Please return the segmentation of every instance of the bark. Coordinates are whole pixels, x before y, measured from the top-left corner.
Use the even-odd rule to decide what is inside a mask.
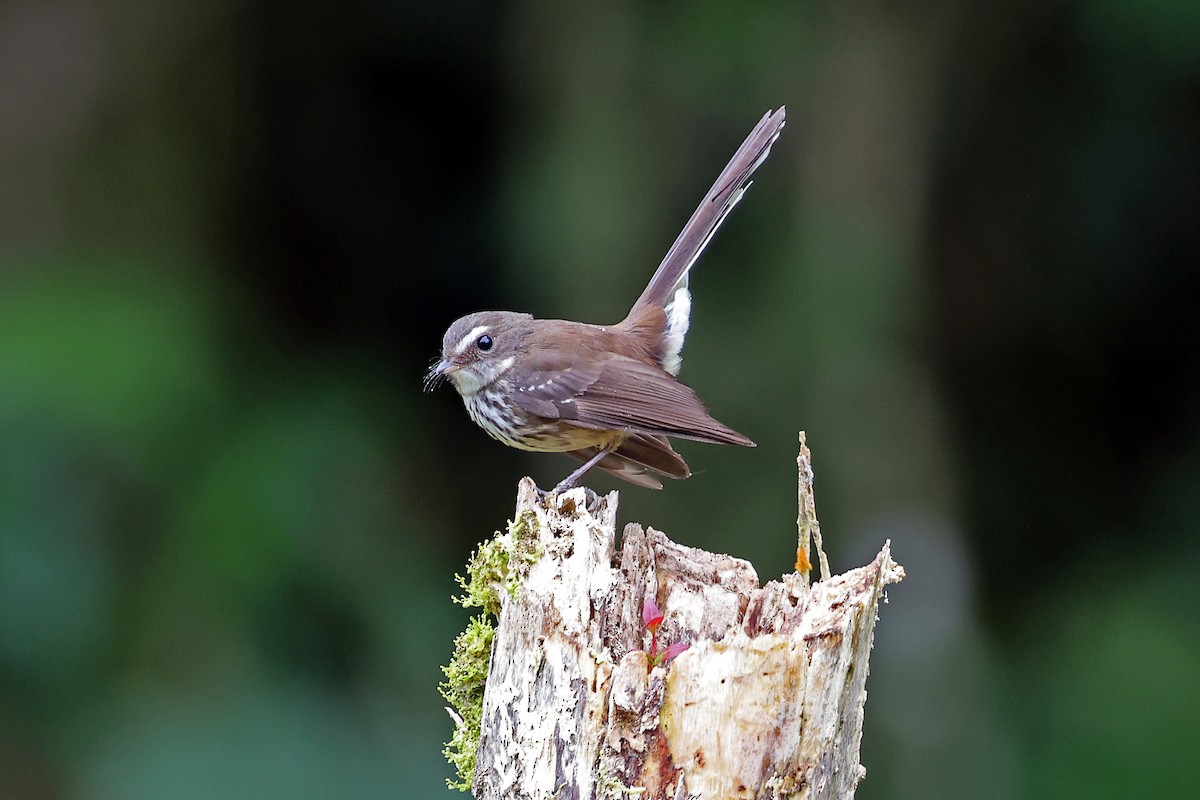
[[[885,585],[901,580],[904,571],[891,560],[887,542],[870,565],[808,585],[806,576],[796,572],[762,586],[749,562],[676,544],[659,531],[626,525],[619,554],[615,552],[617,492],[599,498],[577,488],[543,505],[528,478],[518,489],[517,518],[536,516],[536,557],[515,593],[505,593],[485,688],[481,733],[473,789],[477,798],[674,798],[849,798],[865,772],[858,762],[869,657],[878,607]],[[669,663],[649,668],[650,635],[642,620],[643,601],[651,596],[665,615],[658,646],[690,641],[691,647]]]

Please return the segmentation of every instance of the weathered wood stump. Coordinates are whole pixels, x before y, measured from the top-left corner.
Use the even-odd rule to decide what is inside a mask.
[[[761,587],[755,569],[745,560],[675,544],[658,530],[626,525],[619,554],[615,552],[617,492],[599,498],[577,488],[543,504],[532,481],[526,479],[519,485],[516,519],[523,521],[523,551],[514,590],[503,592],[484,695],[473,790],[477,798],[592,800],[633,796],[649,800],[695,798],[850,798],[866,770],[858,763],[869,659],[878,606],[885,586],[904,577],[886,544],[870,565],[808,585],[807,573],[792,573]],[[642,616],[645,599],[653,598],[665,617],[657,636],[660,643],[690,642],[690,648],[667,663],[651,666],[650,637]]]

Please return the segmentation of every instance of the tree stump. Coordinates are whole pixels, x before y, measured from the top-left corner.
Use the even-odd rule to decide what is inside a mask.
[[[659,800],[691,798],[850,798],[865,772],[858,759],[866,695],[865,685],[877,611],[885,586],[904,577],[886,544],[871,564],[809,585],[806,572],[791,573],[762,587],[754,568],[744,560],[676,544],[659,531],[636,524],[625,525],[619,556],[615,551],[617,492],[600,498],[579,487],[543,503],[528,477],[518,486],[517,517],[525,528],[519,546],[510,532],[505,547],[523,548],[507,591],[500,592],[500,610],[484,692],[472,791],[478,799],[594,800],[631,797]],[[691,647],[668,663],[651,664],[651,635],[642,621],[645,599],[652,598],[665,617],[657,634],[660,645],[689,641]]]

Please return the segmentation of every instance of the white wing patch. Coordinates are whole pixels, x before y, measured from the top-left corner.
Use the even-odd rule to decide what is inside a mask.
[[[678,375],[681,365],[681,352],[690,323],[691,298],[685,279],[664,308],[666,318],[662,367],[672,375]]]

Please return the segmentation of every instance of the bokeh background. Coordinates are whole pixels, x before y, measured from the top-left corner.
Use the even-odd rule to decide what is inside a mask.
[[[1163,0],[633,4],[227,0],[9,0],[0,6],[0,796],[7,798],[450,798],[440,749],[452,726],[434,687],[465,613],[448,601],[467,553],[509,517],[519,477],[554,483],[571,462],[504,449],[471,425],[450,388],[423,396],[420,381],[450,320],[473,309],[508,308],[605,323],[621,317],[734,147],[767,108],[787,103],[790,123],[755,185],[694,273],[695,314],[683,374],[721,419],[760,442],[756,450],[680,444],[698,474],[657,494],[595,477],[596,489],[622,488],[622,519],[656,525],[683,542],[749,557],[765,581],[789,569],[794,549],[796,430],[806,429],[816,458],[818,508],[835,569],[864,564],[888,537],[908,576],[884,606],[870,678],[861,798],[1188,798],[1200,791],[1200,43],[1200,4]]]

